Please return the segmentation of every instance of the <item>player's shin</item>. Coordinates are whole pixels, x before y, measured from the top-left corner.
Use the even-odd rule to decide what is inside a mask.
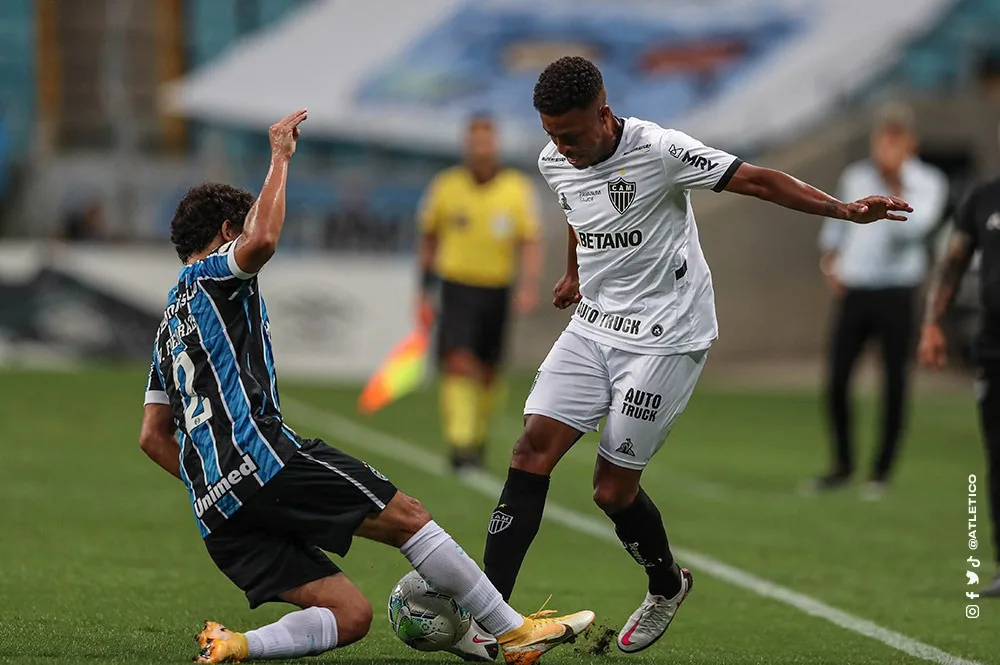
[[[501,635],[517,629],[523,624],[524,618],[507,604],[497,590],[479,567],[452,538],[449,534],[431,520],[425,525],[402,546],[401,551],[418,573],[435,589],[451,597],[474,616],[484,629],[495,635]]]
[[[550,478],[511,467],[497,507],[490,518],[484,560],[486,574],[502,595],[505,600],[509,600],[519,571],[528,550],[539,529],[544,509]]]
[[[645,569],[649,579],[649,593],[671,599],[681,590],[682,584],[679,568],[675,565],[661,516],[657,508],[641,487],[633,503],[623,510],[612,513],[607,513],[615,525],[616,534],[630,555]]]

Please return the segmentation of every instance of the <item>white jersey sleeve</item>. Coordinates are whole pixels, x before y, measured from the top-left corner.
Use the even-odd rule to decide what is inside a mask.
[[[660,152],[669,185],[677,189],[711,189],[721,193],[743,161],[724,151],[709,147],[679,130],[665,129],[660,138]]]

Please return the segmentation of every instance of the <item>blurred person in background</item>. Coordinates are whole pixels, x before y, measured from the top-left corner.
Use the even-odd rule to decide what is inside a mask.
[[[439,173],[428,186],[419,212],[421,288],[419,307],[421,319],[427,324],[434,311],[432,293],[435,283],[440,282],[437,348],[443,373],[440,391],[444,436],[450,448],[453,469],[481,468],[490,419],[497,407],[503,389],[496,377],[503,357],[511,291],[515,290],[513,301],[519,314],[528,314],[537,307],[541,260],[538,217],[531,182],[522,172],[499,166],[496,128],[490,115],[476,114],[468,123],[465,139],[465,163]]]
[[[880,450],[874,461],[863,496],[870,499],[880,498],[892,471],[904,425],[910,355],[916,322],[915,305],[917,290],[927,273],[929,236],[942,218],[948,198],[947,177],[937,168],[918,159],[914,112],[906,106],[892,103],[879,109],[870,139],[870,157],[848,166],[840,177],[838,197],[850,201],[873,191],[906,199],[915,210],[904,225],[885,220],[868,225],[854,225],[833,219],[827,220],[820,234],[821,269],[837,301],[835,323],[830,348],[826,399],[833,446],[833,460],[827,473],[808,483],[811,490],[832,490],[848,485],[855,469],[849,388],[854,368],[867,342],[874,337],[879,341],[884,372]]]
[[[986,446],[989,509],[991,514],[994,544],[994,556],[998,562],[998,574],[987,587],[979,591],[981,596],[1000,597],[1000,177],[975,187],[960,208],[929,294],[918,352],[920,364],[936,369],[944,368],[947,356],[947,343],[940,324],[956,294],[976,250],[981,250],[979,300],[982,308],[981,325],[974,349],[978,368],[976,391],[982,433]]]

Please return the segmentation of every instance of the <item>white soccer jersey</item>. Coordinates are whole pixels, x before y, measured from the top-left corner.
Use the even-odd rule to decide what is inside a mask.
[[[684,353],[708,348],[718,333],[712,277],[699,242],[689,190],[699,188],[722,190],[742,162],[732,155],[707,146],[680,131],[663,128],[654,123],[626,117],[621,141],[612,157],[587,169],[577,170],[549,143],[539,155],[539,169],[560,203],[577,236],[581,300],[567,328],[590,339],[635,353],[661,355]]]

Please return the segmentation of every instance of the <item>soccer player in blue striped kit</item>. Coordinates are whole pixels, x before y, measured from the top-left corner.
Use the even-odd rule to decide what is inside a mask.
[[[213,562],[245,593],[251,607],[275,600],[301,607],[272,624],[242,634],[210,621],[197,637],[201,651],[196,661],[212,663],[315,655],[359,640],[368,632],[373,614],[369,602],[322,550],[345,556],[355,535],[397,547],[424,579],[467,609],[476,620],[469,632],[449,651],[467,660],[492,661],[501,647],[508,663],[533,664],[543,653],[574,638],[595,620],[589,610],[557,618],[551,610],[524,617],[511,608],[477,565],[413,498],[406,496],[374,468],[318,440],[303,440],[285,423],[280,410],[266,308],[258,290],[257,274],[276,251],[284,220],[286,177],[306,110],[297,111],[270,127],[271,165],[259,198],[228,185],[206,184],[190,190],[177,207],[170,235],[183,265],[159,326],[146,392],[140,445],[147,455],[186,485],[200,532]]]

